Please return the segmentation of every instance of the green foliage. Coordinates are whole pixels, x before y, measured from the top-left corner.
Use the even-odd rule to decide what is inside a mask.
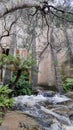
[[[35,63],[35,60],[33,58],[31,54],[27,56],[27,58],[20,57],[19,55],[14,56],[12,55],[8,55],[8,56],[4,54],[0,54],[0,66],[4,66],[6,63],[8,65],[7,69],[9,69],[13,71],[21,69],[24,71],[26,69],[31,69],[32,65],[36,64]],[[10,66],[9,67],[9,65],[10,65]]]
[[[2,124],[3,120],[2,118],[3,112],[0,112],[0,126]]]
[[[4,119],[0,118],[0,126],[2,124],[3,120]]]
[[[68,91],[73,91],[73,78],[65,78],[67,79],[63,80],[63,87],[66,93]]]
[[[0,67],[6,64],[7,60],[6,57],[8,57],[4,54],[0,54]]]
[[[31,71],[32,67],[35,63],[35,61],[32,56],[31,53],[30,56],[29,54],[27,58],[20,57],[19,55],[15,55],[17,56],[15,57],[9,55],[8,59],[12,65],[13,64],[14,64],[15,72],[15,74],[14,72],[11,80],[10,83],[9,87],[10,85],[13,89],[14,90],[13,93],[14,96],[22,95],[26,94],[31,95],[32,94],[31,83],[28,81],[32,79],[30,78],[29,74],[30,76],[29,71]],[[20,69],[20,73],[18,75],[18,73]],[[14,58],[11,58],[12,57]]]
[[[23,72],[15,87],[14,90],[13,94],[14,96],[23,95],[27,95],[25,94],[30,95],[33,93],[32,88],[32,86],[30,82],[29,83],[29,78],[27,74],[24,72]],[[13,73],[13,75],[11,79],[10,84],[11,84],[15,81],[16,73]]]
[[[9,89],[7,85],[5,86],[1,86],[0,89],[0,108],[4,107],[9,108],[13,106],[14,100],[11,98],[9,98],[9,94],[13,91],[10,89]]]
[[[7,56],[3,54],[2,54],[0,59],[2,59],[0,61],[2,62],[1,66],[4,67],[5,63],[6,64],[5,68],[15,72],[12,77],[11,81],[10,82],[11,87],[14,91],[14,95],[16,96],[19,95],[28,94],[28,95],[32,94],[31,83],[30,85],[28,76],[30,75],[29,72],[30,71],[31,71],[33,65],[36,64],[36,63],[32,55],[31,54],[27,56],[27,58],[20,57],[19,55],[13,56],[14,55],[9,55]],[[17,72],[21,71],[20,72],[20,73]],[[28,74],[25,73],[26,71],[27,73]]]
[[[31,70],[32,66],[36,64],[36,62],[33,57],[32,54],[28,55],[27,58],[21,57],[18,55],[14,56],[12,55],[8,55],[8,56],[4,54],[0,54],[0,67],[4,67],[4,65],[9,65],[7,67],[7,69],[14,71],[17,71],[21,69],[21,70],[25,71],[26,69]],[[5,67],[6,67],[7,66],[5,66]]]
[[[14,100],[11,98],[9,98],[9,94],[13,91],[10,89],[9,89],[7,85],[5,86],[0,86],[0,125],[2,122],[2,115],[3,115],[5,111],[3,110],[5,110],[12,107],[14,103]]]

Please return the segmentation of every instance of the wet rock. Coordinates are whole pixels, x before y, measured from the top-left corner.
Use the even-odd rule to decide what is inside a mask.
[[[7,126],[0,126],[0,130],[10,130],[12,129]]]
[[[69,102],[66,104],[69,109],[72,110],[73,110],[73,102]]]
[[[55,123],[51,126],[49,130],[62,130],[62,127],[60,123],[58,122]]]
[[[66,126],[65,125],[64,130],[73,130],[73,126]]]
[[[53,122],[52,118],[47,120],[42,120],[39,118],[38,120],[41,126],[41,127],[45,128],[43,127],[48,128],[46,127],[50,128],[53,123]]]
[[[27,122],[25,120],[21,122],[21,125],[26,127],[25,130],[27,130],[29,127],[29,130],[40,130],[41,127],[41,130],[65,130],[63,129],[67,130],[67,125],[68,127],[73,125],[73,99],[68,97],[64,95],[59,95],[61,94],[57,93],[50,91],[51,92],[47,91],[44,91],[38,94],[39,95],[35,95],[27,96],[28,95],[23,96],[19,96],[15,98],[15,109],[20,110],[24,113],[24,116],[27,115],[27,117],[31,117],[38,122],[39,126],[38,125],[34,126],[30,124],[29,126],[28,118],[27,120],[26,118]],[[71,130],[71,127],[70,128]]]
[[[44,130],[62,130],[62,127],[60,123],[55,119],[54,118],[52,124],[50,124],[50,127],[43,127]]]
[[[70,116],[69,114],[70,121],[71,120],[73,126],[73,112]]]
[[[73,122],[73,115],[72,113],[69,117]]]
[[[42,130],[39,124],[36,119],[35,119],[32,117],[28,115],[26,115],[18,111],[10,111],[12,112],[8,112],[5,116],[4,120],[1,127],[0,126],[0,130],[24,130],[22,129],[27,130]]]
[[[42,95],[45,97],[53,97],[56,93],[53,91],[42,91],[44,92],[41,91],[37,94]]]
[[[41,109],[42,111],[50,115],[51,115],[62,123],[67,125],[71,125],[71,121],[70,121],[68,116],[64,116],[56,113],[50,110],[49,110],[42,106]]]
[[[64,95],[66,96],[73,99],[73,92],[69,92]]]
[[[65,115],[66,117],[67,113],[68,115],[69,109],[67,106],[61,105],[60,106],[56,105],[56,107],[52,109],[51,110],[56,113],[61,115]]]

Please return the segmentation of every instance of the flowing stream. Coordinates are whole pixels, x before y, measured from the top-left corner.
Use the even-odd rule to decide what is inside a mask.
[[[31,116],[36,119],[39,123],[41,128],[43,129],[41,130],[73,130],[73,99],[72,97],[64,96],[66,95],[61,95],[58,93],[56,93],[52,91],[46,91],[38,93],[38,95],[34,95],[28,96],[29,95],[15,97],[15,104],[14,109],[22,111],[22,112],[27,114]]]

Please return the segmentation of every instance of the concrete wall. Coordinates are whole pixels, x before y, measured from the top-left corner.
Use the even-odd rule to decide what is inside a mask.
[[[66,45],[66,38],[64,33],[63,28],[55,28],[53,33],[54,39],[54,43],[55,47],[56,47],[57,50],[57,56],[59,64],[59,68],[62,75],[62,73],[64,74],[68,77],[73,77],[73,63],[70,63],[68,53],[67,49],[68,51],[68,49]],[[51,54],[50,47],[48,47],[41,56],[41,57],[39,56],[39,67],[38,80],[38,84],[42,86],[54,86],[56,85],[55,72],[53,64],[52,56]],[[72,38],[73,33],[73,29],[69,28],[67,30],[69,41],[69,45],[71,42],[72,48],[72,52],[73,50],[73,36]],[[45,44],[46,34],[44,30],[44,36],[45,34],[44,38],[45,37],[43,43],[42,40],[41,39],[39,44],[38,42],[38,44],[43,46],[43,49],[41,46],[40,49],[41,47],[39,54],[40,56],[40,54],[45,46],[44,47],[44,43],[43,45],[44,42]],[[56,46],[60,46],[58,47],[57,48]],[[43,36],[43,35],[41,36],[42,38]],[[39,49],[40,48],[36,49],[39,50]]]

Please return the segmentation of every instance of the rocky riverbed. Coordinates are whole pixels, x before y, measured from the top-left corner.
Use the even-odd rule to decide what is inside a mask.
[[[68,92],[68,93],[64,95],[59,95],[61,94],[50,91],[46,91],[42,92],[39,92],[38,95],[34,96],[36,95],[26,96],[28,95],[16,97],[15,100],[15,105],[13,109],[14,110],[21,111],[19,112],[12,112],[9,114],[8,112],[7,115],[6,114],[5,119],[1,127],[5,126],[9,126],[10,127],[8,128],[14,127],[16,128],[12,129],[13,130],[45,130],[73,130],[73,92]],[[11,124],[11,127],[9,125]],[[10,116],[11,115],[13,116]],[[15,125],[16,124],[18,125]]]

